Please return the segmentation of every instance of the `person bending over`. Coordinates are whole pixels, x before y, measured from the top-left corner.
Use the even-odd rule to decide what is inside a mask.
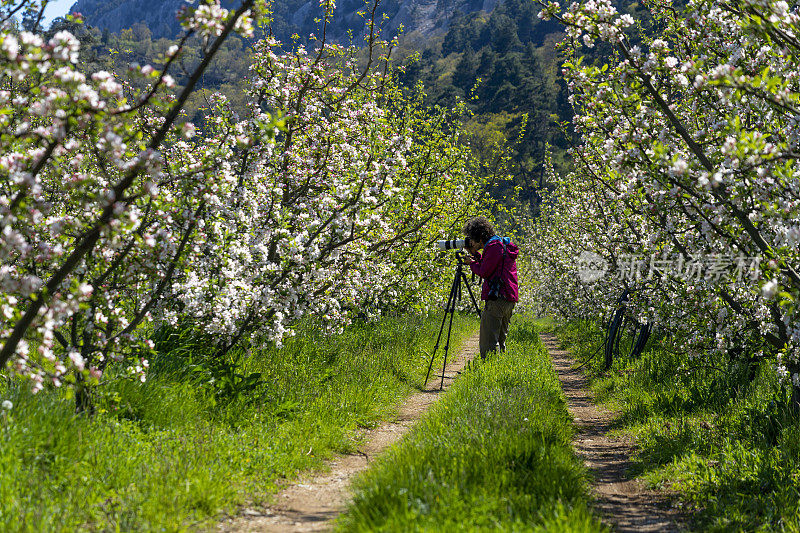
[[[506,339],[513,310],[518,298],[518,283],[516,261],[520,249],[508,238],[495,235],[493,227],[486,217],[481,216],[470,219],[462,229],[470,244],[467,249],[470,253],[465,260],[472,272],[484,279],[480,298],[486,302],[481,317],[479,348],[481,357],[485,359],[487,352],[495,350],[499,344],[500,352],[504,352]],[[483,253],[478,252],[483,248]]]

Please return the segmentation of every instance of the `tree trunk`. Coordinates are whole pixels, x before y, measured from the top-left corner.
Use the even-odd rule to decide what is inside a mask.
[[[75,391],[75,410],[77,414],[84,414],[92,417],[95,413],[95,406],[93,401],[91,388],[89,386],[85,381],[82,376],[78,375],[77,385]]]

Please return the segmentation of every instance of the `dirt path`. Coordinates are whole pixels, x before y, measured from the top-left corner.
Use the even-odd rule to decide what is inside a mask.
[[[221,523],[218,529],[222,532],[290,532],[323,531],[329,529],[332,521],[343,511],[349,499],[349,484],[354,476],[368,467],[373,459],[392,444],[399,440],[441,395],[439,388],[441,367],[434,369],[425,390],[411,395],[400,408],[396,421],[383,424],[372,430],[367,431],[357,454],[338,456],[326,464],[330,471],[311,473],[275,495],[274,504],[264,509],[245,509],[241,515]],[[450,361],[445,372],[444,387],[445,391],[469,360],[478,353],[478,334],[468,338],[454,359],[452,351],[449,355]]]
[[[630,442],[608,436],[613,418],[612,414],[594,405],[587,381],[582,371],[571,368],[574,362],[568,352],[560,349],[557,338],[551,334],[542,334],[541,338],[551,356],[554,367],[559,376],[569,409],[574,418],[578,431],[573,444],[594,476],[593,492],[596,499],[595,505],[616,532],[673,532],[682,530],[680,515],[670,506],[666,495],[649,489],[640,481],[631,479],[626,475],[630,465],[630,457],[635,448]]]

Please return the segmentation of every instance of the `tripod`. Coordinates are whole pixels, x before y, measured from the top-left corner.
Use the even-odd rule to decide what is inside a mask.
[[[481,317],[481,311],[468,280],[467,276],[463,270],[463,252],[457,252],[457,265],[455,275],[452,284],[437,338],[430,360],[424,383],[427,383],[432,368],[436,353],[439,347],[443,334],[445,324],[448,320],[449,314],[449,321],[446,340],[444,347],[444,358],[441,377],[440,390],[443,389],[443,383],[445,375],[445,370],[450,343],[453,319],[457,305],[461,298],[461,281],[466,286],[478,317]]]

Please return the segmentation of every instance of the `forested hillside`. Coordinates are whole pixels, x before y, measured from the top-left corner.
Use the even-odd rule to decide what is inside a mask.
[[[466,129],[471,133],[470,143],[481,164],[482,172],[492,177],[492,196],[506,204],[524,207],[523,214],[536,215],[541,198],[540,191],[546,187],[544,169],[545,148],[549,143],[555,152],[557,166],[563,166],[568,141],[559,123],[569,121],[571,114],[564,85],[558,81],[557,71],[560,60],[556,45],[564,36],[556,24],[539,20],[537,4],[534,0],[505,0],[489,14],[478,12],[467,14],[454,21],[442,39],[432,43],[418,54],[409,57],[401,80],[408,87],[420,82],[428,89],[429,103],[451,107],[457,100],[467,100],[475,116]]]

